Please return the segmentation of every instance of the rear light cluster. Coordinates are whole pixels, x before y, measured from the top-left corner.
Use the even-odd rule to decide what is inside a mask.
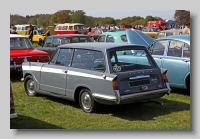
[[[118,87],[116,79],[112,81],[113,88],[114,90],[118,90]]]
[[[170,86],[168,82],[168,79],[166,73],[165,73],[162,75],[163,77],[164,82],[169,90],[171,90]]]

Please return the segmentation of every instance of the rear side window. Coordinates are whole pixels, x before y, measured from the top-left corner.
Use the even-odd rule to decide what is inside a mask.
[[[105,35],[101,35],[98,40],[98,42],[104,42],[105,40]]]
[[[126,35],[122,35],[121,38],[121,39],[123,42],[127,42],[127,38]]]
[[[77,68],[91,70],[98,71],[102,72],[105,71],[105,63],[104,54],[102,52],[93,50],[81,49],[75,49],[74,54],[73,60],[72,61],[72,65],[70,66]]]
[[[113,51],[109,52],[110,62],[112,68],[111,69],[112,72],[123,72],[137,70],[146,69],[150,69],[154,67],[155,67],[155,65],[152,58],[150,58],[150,56],[148,52],[144,49],[125,49],[123,50]]]

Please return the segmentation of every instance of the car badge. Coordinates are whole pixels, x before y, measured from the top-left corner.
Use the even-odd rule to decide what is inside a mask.
[[[142,86],[142,90],[147,90],[149,88],[146,86]]]

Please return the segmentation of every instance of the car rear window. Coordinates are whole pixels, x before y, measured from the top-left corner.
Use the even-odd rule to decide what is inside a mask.
[[[32,44],[28,38],[22,38],[18,37],[20,38],[10,38],[10,49],[14,49],[27,48],[33,48]]]
[[[125,49],[124,50],[120,50],[114,51],[109,52],[110,57],[110,61],[111,67],[112,67],[111,72],[123,72],[136,70],[149,69],[154,68],[155,66],[155,65],[152,58],[150,58],[150,56],[146,49]]]

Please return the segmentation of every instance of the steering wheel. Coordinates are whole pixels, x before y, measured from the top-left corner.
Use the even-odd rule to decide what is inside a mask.
[[[61,55],[60,58],[61,59],[63,59],[67,57],[65,55]]]

